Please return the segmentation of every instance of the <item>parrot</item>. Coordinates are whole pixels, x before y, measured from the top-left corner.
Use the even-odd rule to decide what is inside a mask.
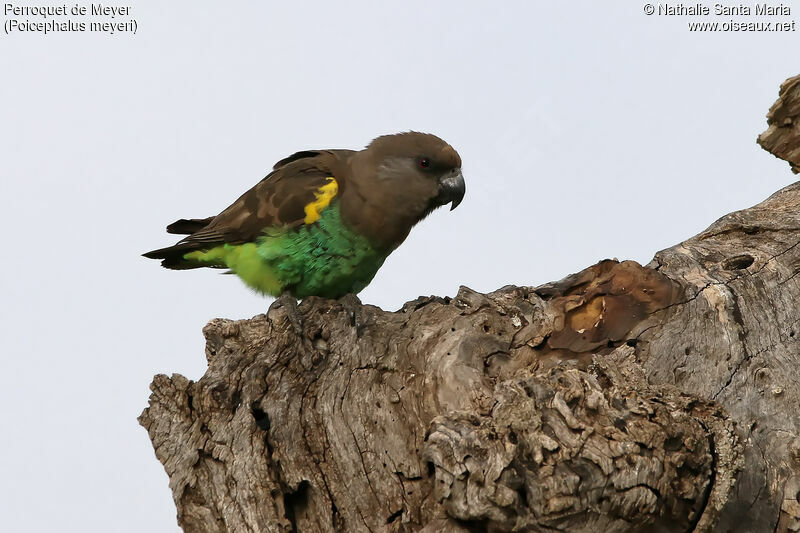
[[[357,294],[370,283],[386,259],[407,237],[414,226],[439,207],[449,204],[452,211],[462,202],[465,192],[461,158],[453,147],[433,134],[410,131],[377,137],[362,150],[328,149],[299,151],[277,162],[270,173],[218,215],[206,218],[180,219],[166,227],[168,234],[187,235],[174,245],[144,253],[144,257],[160,260],[166,269],[181,270],[205,267],[223,269],[238,276],[248,287],[267,296],[301,299],[312,296],[335,299]]]

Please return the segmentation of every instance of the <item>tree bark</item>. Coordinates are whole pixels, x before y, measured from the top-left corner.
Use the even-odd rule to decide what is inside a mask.
[[[462,287],[455,298],[422,297],[391,313],[366,304],[354,310],[351,302],[308,298],[299,305],[300,329],[289,308],[273,306],[267,314],[241,321],[214,319],[204,329],[209,370],[197,383],[178,375],[154,377],[149,405],[140,418],[168,475],[180,523],[185,532],[471,531],[668,532],[699,531],[800,531],[800,372],[798,362],[800,312],[800,182],[749,209],[727,215],[699,235],[659,253],[649,265],[607,260],[557,282],[538,287],[506,287],[486,295]],[[785,81],[759,143],[800,169],[800,136],[794,123],[800,109],[800,77]]]

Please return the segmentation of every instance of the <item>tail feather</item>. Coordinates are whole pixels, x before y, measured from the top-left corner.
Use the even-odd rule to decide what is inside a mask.
[[[177,234],[190,235],[204,228],[212,221],[214,217],[210,217],[203,219],[180,219],[167,226],[166,231],[171,234]]]
[[[200,249],[197,244],[191,243],[186,243],[155,250],[142,254],[144,257],[152,259],[161,259],[161,265],[166,268],[176,270],[183,270],[206,267],[225,268],[226,267],[185,259],[184,255],[190,252]]]
[[[215,265],[205,262],[201,262],[193,260],[185,259],[185,254],[194,251],[202,250],[207,247],[201,243],[193,242],[184,242],[182,241],[175,245],[155,250],[142,254],[145,257],[152,259],[161,259],[161,265],[166,268],[176,270],[182,270],[206,267],[225,268],[223,265]],[[191,235],[203,229],[212,221],[214,217],[209,217],[205,219],[180,219],[167,226],[167,232],[173,234]]]

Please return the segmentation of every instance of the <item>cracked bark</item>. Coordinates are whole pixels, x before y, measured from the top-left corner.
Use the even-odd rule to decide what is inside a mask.
[[[506,287],[486,295],[463,287],[455,298],[419,298],[393,314],[365,304],[361,309],[361,330],[354,329],[347,304],[310,297],[299,305],[303,332],[297,333],[283,307],[245,321],[213,320],[206,326],[208,372],[196,383],[179,375],[154,377],[150,404],[140,417],[168,474],[181,526],[186,532],[445,531],[795,531],[800,529],[800,473],[798,335],[800,328],[800,183],[785,188],[757,206],[725,216],[699,235],[659,253],[647,266],[607,260],[557,282],[538,287]],[[780,98],[768,115],[769,128],[758,140],[767,149],[800,169],[800,137],[794,123],[800,107],[798,78],[782,84]]]

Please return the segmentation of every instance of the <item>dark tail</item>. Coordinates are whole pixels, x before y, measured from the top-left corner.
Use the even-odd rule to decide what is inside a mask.
[[[208,247],[202,243],[192,242],[178,242],[180,243],[168,247],[155,250],[142,254],[145,257],[152,259],[161,259],[161,265],[167,269],[182,270],[206,267],[227,268],[223,265],[217,265],[185,259],[185,254],[194,251],[206,249]],[[195,233],[206,227],[214,217],[210,217],[205,219],[181,219],[169,225],[166,229],[168,233],[190,235]]]
[[[166,268],[176,270],[181,270],[198,268],[212,266],[207,263],[202,263],[195,261],[184,259],[186,253],[200,249],[196,244],[190,243],[186,243],[155,250],[142,254],[144,257],[152,259],[161,259],[161,265]]]
[[[181,219],[167,226],[166,231],[171,234],[177,234],[190,235],[204,228],[212,221],[214,217],[209,217],[205,219]]]

